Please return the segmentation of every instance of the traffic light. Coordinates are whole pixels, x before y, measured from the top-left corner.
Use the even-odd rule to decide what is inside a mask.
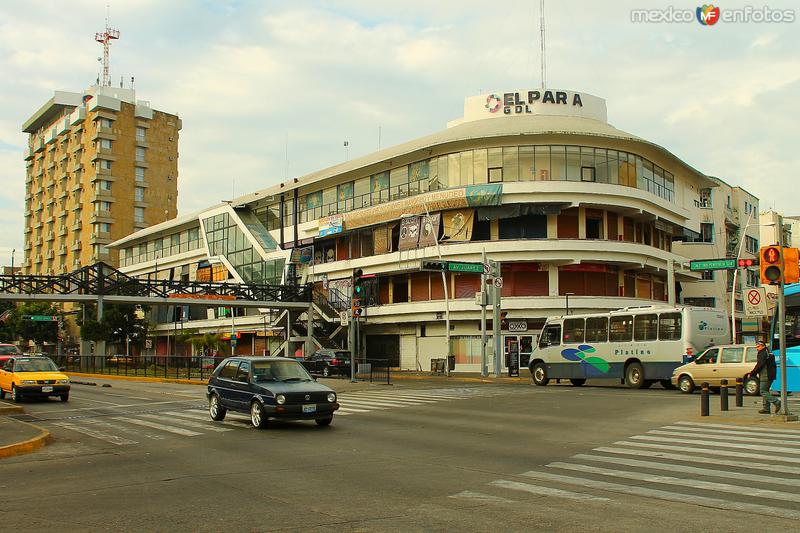
[[[352,312],[352,316],[356,318],[361,316],[363,310],[362,303],[365,296],[365,290],[363,274],[363,270],[359,268],[353,270],[353,288],[351,304]]]
[[[800,282],[800,251],[796,248],[783,247],[784,271],[784,283],[788,284]]]
[[[422,260],[420,266],[420,271],[434,271],[439,272],[447,270],[447,262],[438,260]]]
[[[756,258],[749,258],[747,259],[738,259],[737,264],[738,268],[747,268],[757,266],[759,265],[759,260]]]
[[[360,317],[362,315],[363,309],[360,298],[352,298],[352,306],[351,308],[353,317],[356,318]]]
[[[780,284],[783,278],[783,266],[782,247],[776,245],[772,246],[762,247],[760,251],[760,275],[762,284],[770,284],[768,285]]]

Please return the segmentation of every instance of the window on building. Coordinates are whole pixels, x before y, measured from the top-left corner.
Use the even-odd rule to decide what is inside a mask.
[[[145,216],[145,209],[142,207],[134,207],[134,221],[137,222],[144,222]]]
[[[745,248],[747,252],[755,255],[759,252],[758,240],[750,236],[745,235]]]
[[[108,139],[100,139],[100,148],[111,150],[112,148],[112,141]]]
[[[755,287],[759,286],[760,280],[760,276],[758,272],[754,270],[746,269],[746,282],[747,286],[751,287]]]
[[[100,169],[104,169],[111,170],[112,166],[112,161],[103,159],[101,159],[97,161],[97,168]]]
[[[715,278],[715,271],[702,271],[701,278],[702,280],[709,281],[713,281]]]
[[[136,130],[136,139],[141,141],[145,140],[146,136],[146,132],[147,128],[141,127],[137,127]]]
[[[141,147],[136,147],[135,157],[136,161],[140,161],[141,162],[145,161],[145,148]]]
[[[111,203],[107,201],[99,201],[95,202],[95,210],[98,211],[110,211],[111,209]]]
[[[199,240],[199,229],[197,228],[192,228],[188,230],[188,239],[190,242]]]
[[[99,180],[98,185],[101,190],[110,191],[112,190],[112,182],[107,180]]]
[[[145,169],[142,167],[135,167],[135,179],[136,181],[141,182],[145,180]]]
[[[109,223],[104,222],[100,223],[97,223],[97,231],[103,233],[109,233],[111,228],[111,224]]]
[[[135,201],[141,202],[144,201],[145,188],[141,187],[135,187]]]
[[[683,299],[685,305],[701,307],[715,307],[716,299],[712,297],[686,297]]]
[[[105,128],[112,128],[112,120],[111,120],[107,118],[101,118],[99,121],[99,126]]]
[[[700,235],[695,242],[710,243],[714,243],[714,227],[713,223],[701,223],[700,230],[701,228]]]
[[[180,244],[180,234],[177,234],[177,233],[170,236],[170,246],[173,247],[178,247]]]

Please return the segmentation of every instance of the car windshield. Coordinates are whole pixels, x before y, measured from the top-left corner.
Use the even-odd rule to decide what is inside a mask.
[[[302,365],[294,361],[281,361],[256,361],[252,363],[252,373],[254,381],[278,381],[282,382],[293,381],[313,381],[311,377]]]
[[[48,358],[32,358],[30,359],[18,359],[15,361],[14,372],[54,372],[59,370],[54,363]]]
[[[15,355],[20,353],[17,347],[15,346],[0,346],[0,355]]]

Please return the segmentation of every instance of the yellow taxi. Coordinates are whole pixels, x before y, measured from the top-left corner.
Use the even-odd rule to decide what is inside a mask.
[[[68,376],[61,372],[52,360],[47,357],[16,356],[5,361],[0,371],[0,399],[4,399],[6,394],[10,394],[14,402],[21,402],[24,397],[43,397],[58,396],[63,403],[69,401],[70,383]]]

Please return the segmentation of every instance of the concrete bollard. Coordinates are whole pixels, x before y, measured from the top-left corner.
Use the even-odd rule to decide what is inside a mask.
[[[720,391],[720,407],[721,411],[728,411],[728,382],[726,379],[722,379],[720,383],[721,384]]]
[[[735,404],[736,407],[743,407],[743,378],[736,378]]]
[[[701,385],[701,416],[709,416],[709,386],[708,382],[703,382]]]

